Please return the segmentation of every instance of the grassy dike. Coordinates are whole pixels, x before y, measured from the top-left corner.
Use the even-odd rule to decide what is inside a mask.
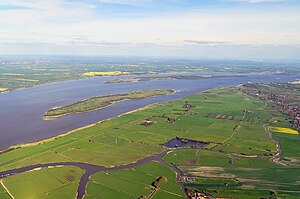
[[[130,100],[146,98],[163,95],[167,95],[175,93],[177,91],[171,90],[140,90],[136,91],[130,92],[129,93],[100,96],[95,97],[87,99],[74,103],[65,106],[54,108],[50,110],[45,113],[44,118],[46,120],[54,119],[65,115],[71,114],[75,114],[88,112],[101,109],[105,107],[107,107],[119,102],[126,100]]]
[[[287,167],[273,163],[269,160],[277,151],[276,145],[270,139],[263,125],[272,121],[272,115],[266,110],[267,106],[263,101],[249,96],[234,88],[222,88],[208,91],[171,102],[167,102],[154,105],[96,124],[92,126],[69,133],[35,145],[15,149],[0,154],[0,171],[40,163],[76,161],[111,167],[111,166],[131,163],[155,153],[163,151],[161,144],[177,136],[195,140],[210,142],[206,150],[196,150],[196,149],[177,151],[170,153],[165,157],[166,161],[172,163],[181,169],[185,175],[195,177],[195,182],[186,184],[191,188],[196,188],[213,194],[219,197],[233,197],[238,198],[247,195],[252,198],[259,196],[269,196],[272,190],[281,196],[297,196],[296,185],[300,181],[299,176],[294,174],[299,172],[299,166]],[[148,195],[151,182],[161,175],[169,176],[168,181],[153,197],[158,199],[161,193],[166,199],[176,195],[181,198],[178,187],[174,185],[175,174],[164,174],[160,164],[148,163],[138,168],[121,171],[113,171],[109,173],[98,173],[92,176],[92,180],[88,186],[88,194],[85,198],[102,197],[113,195],[116,199],[121,193],[130,198],[126,184],[143,184],[144,189],[139,189],[132,193],[134,197],[138,195]],[[290,151],[298,145],[287,145]],[[32,179],[36,178],[35,171],[30,174]],[[144,125],[146,121],[151,121],[151,125]],[[118,175],[123,180],[116,180]],[[139,175],[151,177],[140,178]],[[19,175],[6,178],[17,178]],[[276,178],[273,176],[276,171]]]

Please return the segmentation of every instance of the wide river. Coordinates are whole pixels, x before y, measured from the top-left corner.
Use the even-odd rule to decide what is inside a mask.
[[[51,137],[103,120],[118,116],[119,115],[154,103],[173,100],[197,93],[209,89],[221,87],[238,85],[242,83],[253,82],[288,81],[300,78],[300,75],[271,75],[243,74],[243,77],[235,77],[217,78],[193,80],[174,80],[134,82],[113,84],[102,84],[103,81],[111,80],[117,78],[122,78],[122,76],[116,77],[98,77],[86,79],[47,84],[0,94],[0,150],[13,145],[32,142]],[[135,90],[141,90],[144,89],[175,89],[180,92],[172,95],[155,97],[136,100],[128,100],[100,110],[87,113],[64,116],[54,120],[47,121],[43,120],[44,113],[51,108],[64,105],[95,96],[128,92]],[[220,74],[215,73],[210,75],[224,75],[224,73]]]

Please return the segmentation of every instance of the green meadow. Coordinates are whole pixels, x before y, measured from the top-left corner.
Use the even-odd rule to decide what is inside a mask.
[[[47,168],[43,168],[39,170],[35,170],[8,177],[2,180],[4,184],[15,199],[22,199],[26,198],[35,199],[58,199],[75,198],[80,177],[83,175],[83,170],[76,167],[70,167],[61,167]]]
[[[292,198],[299,193],[299,183],[300,177],[296,174],[300,172],[300,167],[287,167],[271,162],[269,158],[240,158],[216,152],[196,149],[191,149],[187,150],[181,150],[168,154],[165,158],[165,160],[179,167],[183,172],[185,176],[196,178],[196,182],[186,183],[186,186],[192,189],[200,190],[211,194],[215,197],[242,198],[258,198],[271,197],[270,193],[275,192],[277,197],[288,198]]]
[[[11,198],[2,185],[0,183],[0,199],[11,199]]]
[[[158,190],[153,193],[152,198],[179,198],[177,199],[184,198],[184,195],[181,189],[177,183],[175,179],[175,173],[169,168],[157,162],[150,162],[137,167],[130,169],[104,172],[100,172],[92,176],[87,188],[87,194],[84,199],[101,198],[112,198],[110,199],[119,198],[125,199],[138,198],[142,196],[146,197],[150,195],[154,188],[151,184],[158,178],[162,176],[167,177],[167,182],[163,183],[163,184]]]

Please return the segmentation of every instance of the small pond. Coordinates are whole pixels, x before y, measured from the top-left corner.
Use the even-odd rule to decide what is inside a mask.
[[[168,148],[195,148],[202,147],[208,144],[208,143],[200,141],[186,139],[184,138],[179,138],[178,137],[171,139],[171,140],[164,144],[162,145]]]

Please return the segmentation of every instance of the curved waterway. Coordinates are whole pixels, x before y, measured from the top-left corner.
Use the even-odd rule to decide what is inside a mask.
[[[238,77],[215,78],[194,80],[167,80],[105,84],[101,82],[118,78],[133,77],[137,76],[99,77],[41,85],[25,89],[21,89],[6,93],[0,94],[0,150],[13,145],[32,142],[59,135],[78,128],[103,120],[115,117],[121,114],[155,103],[173,100],[181,98],[210,89],[226,86],[233,86],[249,82],[290,81],[300,77],[300,75],[267,75],[241,74],[244,76]],[[44,113],[51,108],[68,104],[84,99],[101,95],[124,93],[136,90],[142,90],[144,89],[174,89],[179,91],[178,93],[166,96],[159,96],[150,98],[124,101],[103,109],[87,113],[64,116],[54,120],[45,121],[43,118]],[[199,73],[196,75],[224,75],[224,73],[219,73],[203,74]],[[235,74],[225,74],[230,76]]]
[[[170,165],[164,161],[163,158],[169,151],[170,150],[166,150],[160,154],[156,154],[126,165],[122,165],[113,167],[107,167],[94,165],[80,162],[61,162],[44,164],[40,164],[23,167],[6,171],[0,172],[0,179],[6,178],[6,177],[26,172],[39,168],[44,168],[58,166],[76,166],[84,170],[85,170],[85,172],[81,177],[79,183],[78,189],[77,190],[77,194],[76,198],[78,199],[82,199],[83,197],[86,193],[86,187],[89,181],[90,176],[98,172],[103,171],[110,171],[128,169],[136,167],[151,161],[157,161],[163,163],[168,166]]]

